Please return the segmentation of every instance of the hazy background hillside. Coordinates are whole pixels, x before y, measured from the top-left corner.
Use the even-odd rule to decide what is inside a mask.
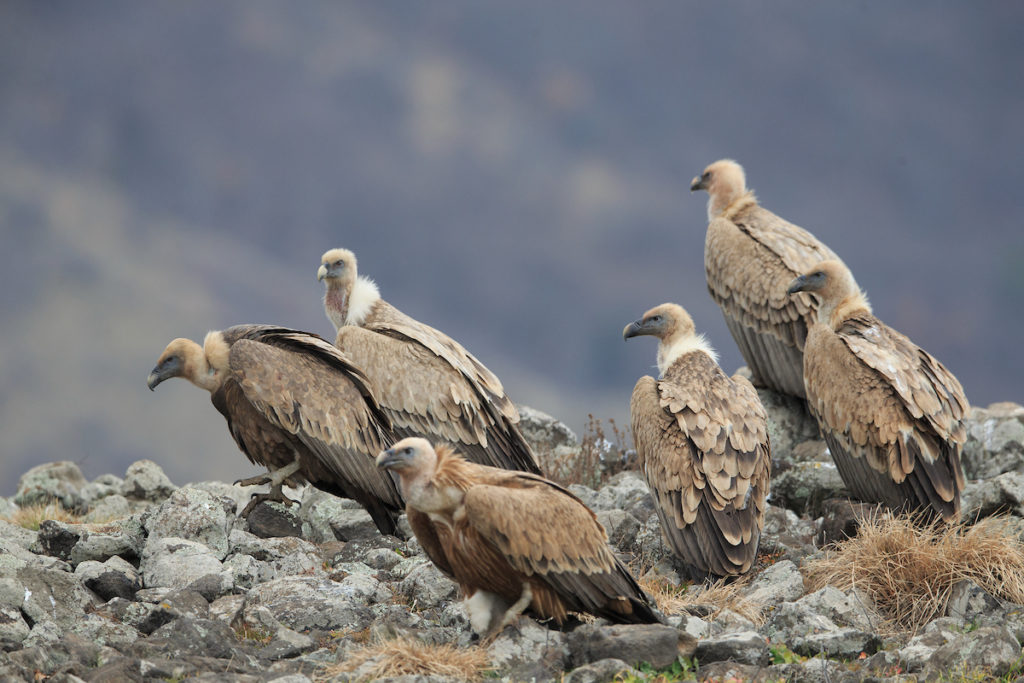
[[[13,494],[18,473],[55,458],[78,460],[89,477],[146,457],[159,462],[177,483],[211,477],[233,479],[251,472],[204,393],[180,381],[148,393],[144,380],[167,341],[242,322],[273,322],[330,334],[315,273],[322,252],[333,245],[352,248],[391,302],[461,341],[501,376],[514,400],[554,413],[581,431],[588,412],[628,423],[628,398],[637,377],[652,370],[656,346],[649,339],[622,343],[621,328],[651,306],[672,299],[688,307],[731,371],[742,362],[704,285],[702,258],[706,194],[690,195],[688,181],[713,159],[739,159],[764,205],[816,233],[848,261],[881,317],[936,355],[957,374],[974,404],[1023,398],[1024,206],[1024,47],[1019,38],[1024,6],[1018,3],[615,2],[604,0],[488,2],[5,2],[0,15],[0,496]]]

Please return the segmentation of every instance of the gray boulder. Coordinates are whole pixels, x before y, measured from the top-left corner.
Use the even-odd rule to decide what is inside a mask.
[[[988,479],[1005,472],[1024,470],[1024,406],[1013,403],[1004,402],[992,404],[986,408],[973,407],[967,420],[968,437],[963,450],[961,459],[965,475],[971,479]]]
[[[771,483],[772,503],[787,507],[802,515],[806,515],[813,518],[821,515],[823,502],[827,499],[848,495],[838,470],[833,462],[796,462],[776,475],[773,471]]]
[[[571,663],[578,666],[610,658],[621,659],[634,665],[645,662],[656,668],[663,668],[672,664],[679,656],[690,657],[696,650],[697,642],[694,637],[669,626],[656,624],[644,625],[619,625],[603,626],[587,624],[574,629],[567,637]]]
[[[788,560],[782,560],[769,567],[756,576],[749,586],[742,592],[745,598],[755,603],[765,606],[776,605],[783,602],[798,600],[804,593],[804,585],[802,576],[794,563]]]
[[[417,605],[423,608],[441,607],[446,602],[458,599],[458,586],[441,572],[428,560],[421,558],[416,558],[403,561],[394,567],[391,574],[404,576],[401,580],[399,586],[399,592],[408,597],[415,600]]]
[[[755,631],[746,631],[737,633],[729,633],[699,641],[697,645],[696,656],[698,660],[703,663],[726,661],[759,666],[766,666],[770,660],[770,655],[768,645],[764,637]]]
[[[1004,626],[980,628],[973,632],[959,636],[937,648],[927,661],[926,669],[941,674],[957,671],[979,670],[996,677],[1006,675],[1021,659],[1021,644]]]
[[[127,517],[131,515],[132,511],[129,501],[123,496],[118,493],[114,493],[103,497],[92,503],[88,513],[83,520],[88,523],[103,523]]]
[[[115,475],[111,474],[103,474],[87,484],[81,490],[81,494],[84,501],[89,507],[91,511],[98,501],[113,495],[119,495],[123,489],[123,480]]]
[[[356,502],[334,496],[309,486],[303,496],[301,505],[298,513],[303,525],[303,537],[315,543],[323,543],[336,540],[348,541],[371,538],[380,534],[368,513]]]
[[[295,631],[352,629],[358,632],[372,623],[372,615],[367,606],[355,599],[353,589],[319,577],[293,576],[278,579],[258,585],[248,592],[243,613],[260,606],[266,607],[278,622]]]
[[[520,432],[531,448],[538,457],[547,456],[560,447],[576,447],[579,441],[575,433],[567,426],[553,417],[539,410],[523,405],[518,406],[520,418],[518,425]]]
[[[563,683],[611,683],[615,681],[620,681],[627,677],[636,677],[641,674],[624,661],[616,658],[606,658],[576,668],[570,672],[562,679]]]
[[[757,392],[765,408],[768,419],[767,424],[772,450],[773,469],[780,465],[789,465],[799,459],[794,452],[797,446],[805,442],[819,439],[819,431],[816,421],[808,412],[802,400],[763,388],[758,388]]]
[[[531,619],[522,617],[513,625],[505,629],[488,647],[489,662],[503,678],[515,681],[543,681],[555,679],[565,669],[569,659],[569,651],[565,641],[565,634],[545,628]]]
[[[87,482],[78,466],[70,460],[37,465],[21,476],[13,501],[17,506],[21,507],[58,501],[64,508],[77,510],[83,508],[85,502],[81,493]]]
[[[118,556],[113,556],[103,563],[95,561],[86,561],[78,564],[75,570],[75,575],[81,579],[84,585],[95,593],[104,601],[117,597],[132,600],[137,592],[142,588],[142,579],[135,567]]]
[[[60,628],[68,629],[82,618],[86,611],[95,607],[98,603],[73,574],[57,570],[42,570],[26,568],[18,572],[17,580],[21,585],[24,597],[21,606],[21,613],[34,624],[45,622],[53,622]]]
[[[149,536],[147,544],[159,539],[171,537],[196,541],[208,547],[220,561],[228,555],[228,537],[230,522],[228,514],[232,504],[203,490],[191,488],[182,488],[173,491],[144,524]]]
[[[190,540],[172,537],[148,538],[143,553],[140,568],[144,584],[147,588],[185,588],[198,579],[210,574],[221,574],[225,570],[217,554],[205,544]]]
[[[130,465],[127,469],[122,487],[121,494],[129,499],[156,502],[162,501],[177,488],[157,464],[149,460],[141,460]]]

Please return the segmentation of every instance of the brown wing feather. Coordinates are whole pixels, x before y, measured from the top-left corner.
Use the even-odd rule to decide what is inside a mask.
[[[812,328],[805,351],[805,380],[809,405],[829,443],[832,454],[848,488],[858,497],[899,509],[924,509],[949,520],[958,516],[959,494],[964,484],[959,454],[965,439],[963,419],[968,409],[961,387],[952,375],[929,355],[866,311],[850,318],[835,332],[823,324]],[[843,461],[858,459],[885,478],[866,475],[864,464]]]
[[[706,353],[690,353],[676,361],[659,383],[647,376],[635,386],[631,406],[634,441],[669,543],[695,576],[742,574],[752,566],[764,520],[770,468],[770,455],[765,412],[751,384],[741,377],[729,379]]]
[[[397,437],[427,435],[431,440],[457,443],[465,456],[475,462],[500,468],[539,472],[534,456],[516,426],[518,414],[513,405],[514,419],[509,417],[504,402],[493,403],[490,398],[492,391],[458,370],[447,359],[420,342],[394,332],[384,333],[384,325],[369,329],[346,325],[338,331],[336,344],[373,379],[377,397],[391,419]],[[502,393],[503,401],[511,403]]]
[[[418,541],[430,560],[445,574],[455,580],[455,575],[442,542],[438,535],[437,530],[427,514],[407,506],[406,512],[409,523]]]
[[[801,352],[817,306],[817,298],[805,293],[790,297],[786,291],[791,280],[824,259],[839,259],[830,249],[805,230],[762,208],[751,200],[734,213],[713,219],[708,226],[705,247],[705,266],[709,292],[721,308],[732,333],[758,383],[786,393],[803,396]]]

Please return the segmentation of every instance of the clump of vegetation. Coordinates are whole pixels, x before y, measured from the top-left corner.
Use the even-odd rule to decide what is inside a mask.
[[[945,614],[953,587],[962,580],[972,581],[992,595],[1019,604],[1024,602],[1024,548],[1005,518],[991,517],[971,526],[962,525],[924,524],[904,516],[876,515],[861,521],[857,536],[834,545],[824,557],[807,564],[804,577],[814,591],[829,584],[843,590],[857,588],[866,592],[896,629],[916,632],[933,619]]]
[[[641,675],[621,673],[614,679],[617,683],[672,683],[697,680],[696,672],[698,667],[695,659],[679,657],[672,665],[662,669],[656,669],[646,663],[640,663],[637,668]]]
[[[631,445],[630,434],[619,428],[614,419],[608,418],[609,436],[601,420],[589,413],[586,429],[579,449],[552,454],[544,464],[547,476],[561,485],[579,484],[595,489],[599,488],[611,477],[618,473],[635,467],[636,455]]]
[[[10,514],[0,518],[11,523],[34,531],[38,531],[43,521],[52,520],[68,523],[78,523],[82,521],[82,517],[74,512],[65,508],[58,502],[44,503],[20,507]]]
[[[273,638],[273,634],[263,628],[245,623],[235,625],[234,630],[236,637],[239,641],[248,641],[259,647],[269,644]]]
[[[371,666],[368,671],[364,671],[362,680],[375,680],[379,678],[409,675],[414,676],[444,676],[465,681],[481,681],[489,670],[486,650],[476,647],[461,648],[453,644],[432,645],[413,639],[389,639],[368,644],[354,650],[347,655],[344,661],[324,671],[326,677],[332,677],[344,672],[353,672],[369,662]]]

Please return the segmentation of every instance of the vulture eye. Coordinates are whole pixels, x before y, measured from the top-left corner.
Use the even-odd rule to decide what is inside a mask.
[[[341,267],[344,263],[344,261],[342,260],[338,260],[332,265],[339,267]]]
[[[412,448],[410,447],[406,447],[403,452],[405,453],[403,454],[411,455],[412,453]]]
[[[711,177],[711,173],[712,172],[708,171],[703,174],[702,179],[706,180],[710,178]]]
[[[661,321],[661,317],[660,315],[656,315],[651,317],[651,322],[659,322]]]

